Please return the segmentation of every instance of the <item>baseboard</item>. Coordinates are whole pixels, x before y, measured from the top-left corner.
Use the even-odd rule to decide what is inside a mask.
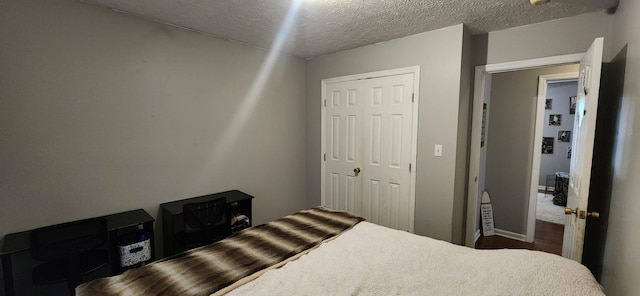
[[[538,191],[553,191],[553,186],[548,186],[538,185]]]
[[[516,240],[522,241],[526,241],[526,235],[512,232],[496,228],[495,230],[495,234],[500,236]]]
[[[480,237],[481,235],[480,229],[477,229],[475,233],[474,240],[474,246],[475,244]]]

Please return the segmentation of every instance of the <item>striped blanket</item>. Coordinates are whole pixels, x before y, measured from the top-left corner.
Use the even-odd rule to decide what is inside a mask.
[[[250,228],[235,234],[225,240],[186,252],[179,255],[138,268],[129,270],[118,276],[99,279],[81,285],[76,288],[76,295],[209,295],[219,291],[228,291],[238,281],[256,277],[267,270],[278,267],[318,246],[324,241],[335,237],[365,219],[351,213],[331,210],[321,207],[317,207],[298,212],[268,223]]]

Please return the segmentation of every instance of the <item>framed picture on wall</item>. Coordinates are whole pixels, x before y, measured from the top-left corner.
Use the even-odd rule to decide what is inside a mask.
[[[543,137],[542,144],[542,154],[553,154],[554,138],[555,137]]]
[[[575,96],[571,96],[569,99],[569,113],[571,114],[575,114],[576,105],[577,101],[577,97]]]
[[[562,115],[560,114],[552,114],[550,115],[549,116],[549,125],[552,126],[560,126],[561,124],[561,119]]]
[[[563,130],[559,131],[558,132],[558,141],[563,142],[570,142],[571,140],[571,131]]]
[[[552,99],[546,99],[545,102],[545,109],[550,110],[552,109]]]

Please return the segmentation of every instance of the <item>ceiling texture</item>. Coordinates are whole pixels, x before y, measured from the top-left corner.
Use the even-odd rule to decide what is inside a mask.
[[[112,9],[222,38],[263,48],[271,48],[287,15],[292,15],[290,29],[284,30],[281,35],[286,36],[281,51],[302,58],[310,58],[442,28],[462,23],[467,25],[474,34],[494,31],[592,12],[605,10],[614,11],[619,0],[555,0],[543,5],[531,5],[528,0],[134,0],[79,0],[83,2],[107,7]]]

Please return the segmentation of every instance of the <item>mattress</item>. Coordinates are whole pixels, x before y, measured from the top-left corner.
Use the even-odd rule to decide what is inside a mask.
[[[537,251],[508,249],[498,250],[477,250],[372,224],[365,221],[360,223],[333,240],[278,269],[270,270],[256,279],[231,291],[226,295],[604,295],[601,287],[587,268],[576,262],[557,255]]]

